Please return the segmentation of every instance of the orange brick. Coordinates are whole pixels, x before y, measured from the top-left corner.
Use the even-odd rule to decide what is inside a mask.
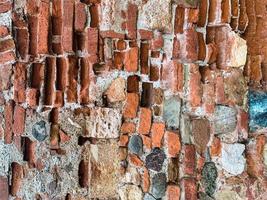
[[[178,133],[173,132],[169,131],[166,131],[165,136],[165,141],[167,146],[168,152],[169,157],[177,157],[177,156],[179,153],[181,149],[180,137],[179,137]]]
[[[151,133],[152,141],[152,145],[153,149],[155,147],[161,147],[161,143],[164,133],[165,129],[165,125],[166,124],[157,122],[152,124]]]
[[[123,117],[128,118],[135,118],[137,114],[137,111],[139,103],[139,95],[135,93],[127,93],[126,105],[125,105],[123,113]]]
[[[145,134],[145,135],[149,134],[150,129],[151,125],[152,116],[151,113],[151,109],[147,108],[141,108],[140,111],[139,125],[138,132],[141,134]]]

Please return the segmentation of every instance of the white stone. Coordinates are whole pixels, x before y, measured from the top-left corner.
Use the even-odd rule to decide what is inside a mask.
[[[138,29],[153,29],[151,30],[157,29],[161,31],[167,32],[171,32],[172,28],[172,21],[171,0],[149,0],[142,8],[139,12],[138,21]]]
[[[115,79],[111,84],[107,90],[106,93],[108,100],[108,101],[112,103],[121,101],[125,100],[126,96],[125,92],[126,82],[124,78],[118,77],[120,78]]]
[[[222,149],[222,156],[221,160],[222,164],[222,168],[229,173],[235,176],[240,174],[244,171],[245,165],[245,161],[246,163],[244,156],[242,155],[245,149],[245,145],[243,144],[236,143],[234,144],[223,144]]]
[[[90,114],[86,119],[86,129],[90,137],[99,138],[118,138],[119,136],[119,132],[121,124],[121,120],[122,116],[120,110],[115,108],[102,108],[98,107],[100,108],[93,108],[90,110]]]
[[[143,194],[141,188],[135,185],[125,185],[121,187],[118,192],[121,200],[142,200],[143,198]]]
[[[231,36],[230,38],[233,42],[231,49],[231,52],[229,61],[228,66],[235,67],[240,67],[245,65],[246,64],[247,52],[247,47],[246,40],[242,39],[239,35],[233,32],[231,32]]]

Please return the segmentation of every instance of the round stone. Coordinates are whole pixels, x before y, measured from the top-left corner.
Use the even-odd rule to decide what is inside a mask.
[[[212,196],[214,193],[216,189],[216,180],[218,175],[216,166],[215,165],[213,162],[206,162],[204,166],[202,172],[202,179],[205,189],[205,193],[206,191],[207,195]]]
[[[38,122],[33,125],[32,132],[33,137],[39,141],[43,141],[45,140],[47,136],[46,123],[45,121],[40,121]]]
[[[137,135],[133,135],[133,137],[132,135],[129,141],[128,146],[130,152],[138,155],[141,155],[143,151],[143,142],[141,137]]]
[[[154,148],[151,153],[147,156],[145,160],[146,162],[146,167],[149,169],[156,171],[160,171],[162,169],[163,163],[166,157],[164,153],[161,149],[157,148]]]
[[[155,175],[152,179],[152,186],[151,193],[156,199],[161,198],[165,195],[166,187],[166,183],[167,179],[165,174],[163,173],[159,173]]]
[[[144,195],[144,200],[156,200],[151,194],[147,193]]]

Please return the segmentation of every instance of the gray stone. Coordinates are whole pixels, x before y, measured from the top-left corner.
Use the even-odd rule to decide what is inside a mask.
[[[216,189],[216,180],[218,176],[217,169],[215,165],[215,163],[211,162],[206,162],[202,170],[202,178],[203,184],[205,188],[205,193],[206,191],[207,195],[212,196],[214,193]]]
[[[132,137],[131,135],[128,145],[129,151],[135,154],[140,155],[143,153],[143,142],[141,137],[137,135],[133,135]]]
[[[146,167],[149,169],[156,171],[160,171],[162,169],[163,163],[166,157],[164,153],[161,149],[157,148],[154,148],[151,153],[147,156],[145,160],[146,164]]]
[[[35,139],[39,141],[44,141],[48,135],[47,133],[46,126],[46,122],[42,120],[43,121],[40,121],[34,124],[32,130],[32,134]]]
[[[167,179],[165,174],[163,173],[159,173],[157,174],[152,178],[152,182],[151,193],[155,198],[161,198],[165,195],[166,187],[166,183]]]
[[[147,193],[144,195],[144,200],[156,200],[151,194]]]
[[[236,143],[234,144],[223,144],[222,147],[222,159],[221,157],[222,164],[222,168],[229,173],[233,175],[237,175],[241,174],[244,170],[246,161],[243,155],[242,155],[245,149],[245,145],[243,144]]]
[[[236,117],[237,113],[236,109],[231,107],[220,105],[219,105],[215,107],[214,118],[215,134],[225,134],[233,132],[236,128],[237,123],[237,119]]]
[[[175,96],[172,97],[164,100],[163,113],[163,118],[165,121],[167,125],[167,127],[177,129],[179,128],[180,112],[181,102],[179,97]]]

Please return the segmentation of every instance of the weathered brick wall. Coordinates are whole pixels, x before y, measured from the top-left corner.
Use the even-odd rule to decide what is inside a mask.
[[[0,0],[0,200],[14,199],[18,200],[51,199],[69,200],[96,199],[148,200],[159,199],[174,200],[178,199],[185,200],[267,199],[267,173],[266,114],[267,106],[266,83],[267,79],[266,54],[267,0],[79,0]]]

